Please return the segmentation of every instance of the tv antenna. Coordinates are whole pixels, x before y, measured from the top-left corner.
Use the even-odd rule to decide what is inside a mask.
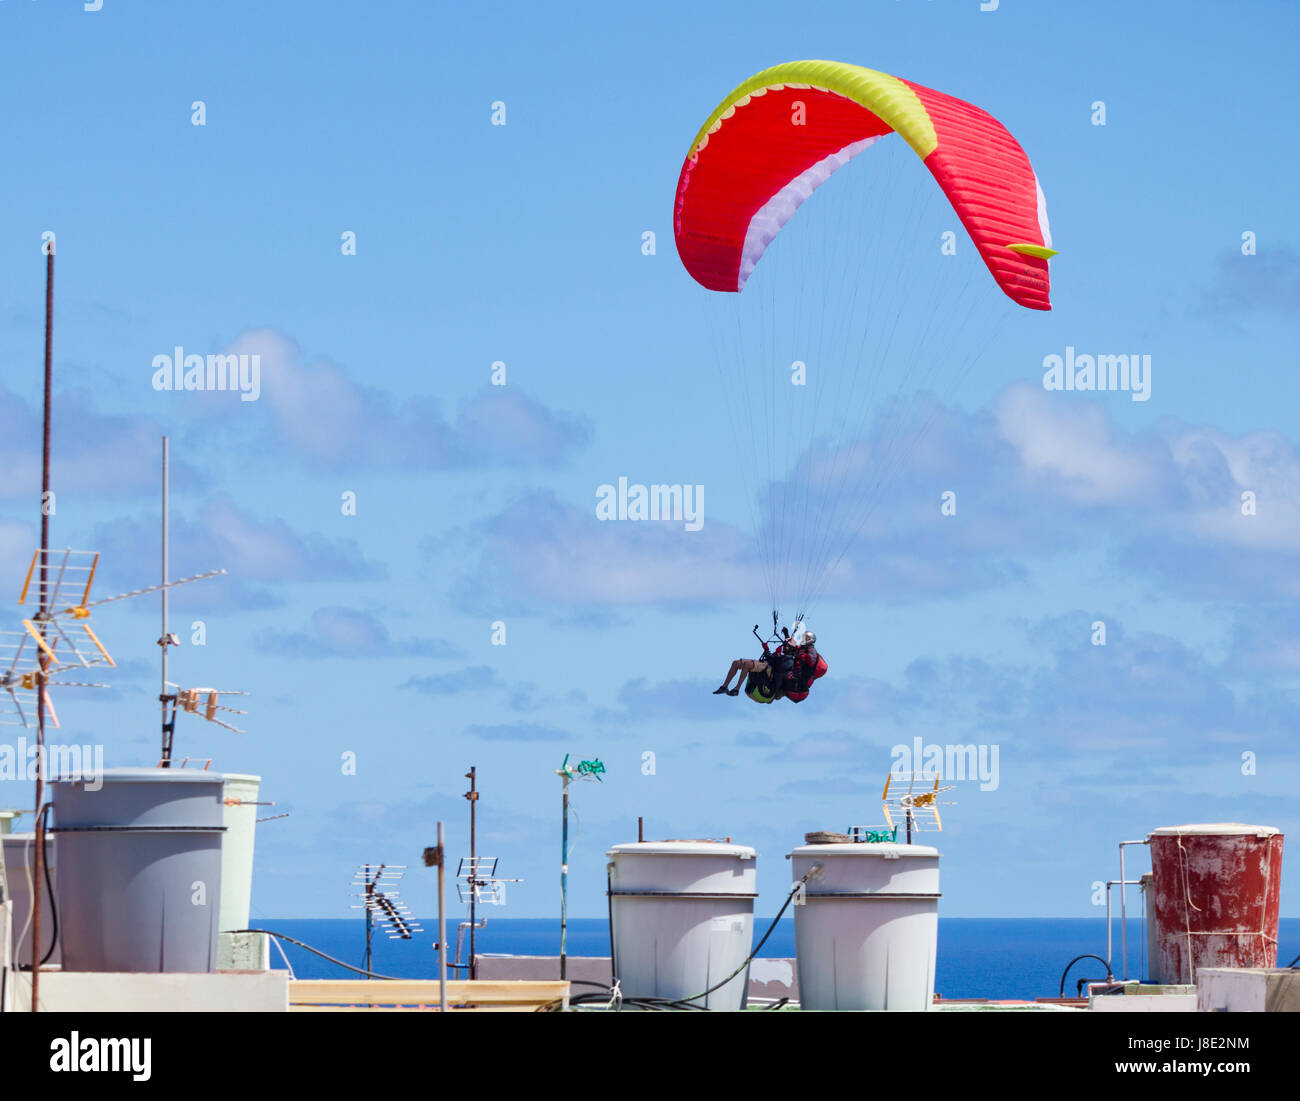
[[[509,883],[522,883],[522,879],[501,877],[496,874],[500,858],[484,856],[461,857],[455,874],[458,900],[470,907],[470,920],[458,924],[455,962],[449,966],[458,971],[471,965],[460,963],[463,933],[468,929],[471,939],[471,962],[477,970],[473,944],[476,931],[486,926],[487,918],[475,922],[475,911],[478,905],[504,906],[507,902],[505,885]]]
[[[59,728],[60,724],[48,690],[51,686],[108,688],[107,684],[65,680],[64,677],[78,666],[41,667],[38,648],[32,644],[31,634],[24,631],[0,631],[0,715],[0,725],[18,725],[29,729],[37,724],[37,692],[41,695],[47,725]]]
[[[90,598],[99,563],[99,552],[67,548],[62,551],[37,551],[33,555],[18,601],[21,606],[33,600],[39,607],[28,619],[21,620],[23,631],[0,632],[0,683],[7,699],[0,699],[0,723],[29,727],[43,719],[56,728],[60,726],[48,692],[51,687],[109,687],[105,684],[67,680],[73,672],[117,665],[91,625],[92,609],[114,602],[172,588],[225,573],[220,570],[94,600]]]
[[[522,879],[497,877],[496,873],[499,862],[497,857],[476,856],[467,858],[463,857],[459,861],[456,876],[456,884],[459,901],[467,905],[471,900],[480,905],[504,906],[506,902],[505,884],[522,882]]]
[[[937,795],[954,789],[955,785],[940,787],[941,773],[937,770],[931,775],[924,771],[891,771],[887,776],[882,798],[882,808],[889,829],[896,835],[898,827],[894,817],[904,819],[907,843],[911,845],[913,832],[943,831],[938,807],[957,805],[952,802],[940,802]],[[853,834],[856,840],[863,831],[862,827],[854,827]],[[933,788],[918,785],[928,785],[933,778]],[[891,785],[895,788],[891,795]]]
[[[470,781],[469,790],[463,795],[470,804],[470,855],[460,859],[456,875],[458,899],[469,907],[469,920],[458,925],[455,963],[450,965],[458,971],[464,967],[471,981],[477,978],[476,932],[486,926],[486,919],[477,921],[477,905],[505,905],[505,884],[523,882],[523,879],[507,879],[496,876],[498,858],[478,856],[476,843],[477,803],[481,794],[477,788],[477,767],[472,765],[464,777]],[[460,964],[462,936],[467,929],[469,933],[469,955],[467,964]]]
[[[195,714],[234,733],[245,733],[242,729],[218,717],[217,712],[236,715],[246,715],[247,711],[223,705],[219,702],[221,697],[234,695],[245,696],[248,692],[233,690],[220,690],[212,688],[195,688],[183,689],[173,682],[166,682],[168,687],[179,689],[172,698],[172,724],[177,710],[190,714]]]
[[[363,888],[352,895],[363,900],[349,908],[365,910],[365,971],[372,972],[372,944],[376,926],[385,932],[390,940],[411,940],[414,934],[424,932],[405,903],[399,896],[398,885],[405,873],[406,866],[365,863],[356,872],[351,886]]]

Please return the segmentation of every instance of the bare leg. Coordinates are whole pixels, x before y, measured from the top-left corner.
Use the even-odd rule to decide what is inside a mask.
[[[742,659],[738,659],[732,662],[726,677],[723,682],[723,686],[729,688],[732,680],[740,674],[743,677],[745,661]]]
[[[757,671],[765,666],[761,660],[747,659],[737,659],[732,663],[725,679],[720,688],[715,690],[715,694],[722,694],[730,691],[730,684],[733,678],[738,676],[737,687],[743,682],[746,674]]]

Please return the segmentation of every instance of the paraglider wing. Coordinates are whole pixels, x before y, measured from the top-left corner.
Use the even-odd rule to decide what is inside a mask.
[[[1043,194],[1026,153],[1000,123],[981,109],[949,95],[864,67],[829,61],[795,61],[764,70],[740,85],[718,106],[698,133],[679,176],[674,215],[675,240],[684,266],[700,285],[716,291],[740,292],[769,244],[798,208],[830,175],[888,133],[898,133],[922,159],[955,211],[999,287],[1021,307],[1050,310],[1048,259],[1053,253]]]

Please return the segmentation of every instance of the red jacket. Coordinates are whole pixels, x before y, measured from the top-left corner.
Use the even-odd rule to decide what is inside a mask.
[[[785,697],[794,702],[801,702],[808,697],[812,683],[826,674],[829,665],[815,649],[807,651],[801,651],[796,658],[796,666],[789,679]]]

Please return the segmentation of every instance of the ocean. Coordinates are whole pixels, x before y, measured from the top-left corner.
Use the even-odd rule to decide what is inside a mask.
[[[1057,995],[1065,965],[1080,953],[1106,954],[1105,918],[1035,918],[1019,919],[939,918],[936,990],[946,998],[1025,999]],[[255,919],[253,927],[291,936],[353,966],[363,966],[365,945],[364,922],[360,919]],[[533,955],[559,955],[559,919],[489,918],[486,928],[477,931],[478,953]],[[390,940],[377,929],[373,941],[373,971],[393,978],[436,978],[436,919],[419,919],[424,930],[408,941]],[[567,947],[569,956],[608,956],[609,932],[606,918],[569,920]],[[297,978],[347,978],[351,973],[292,944],[282,945]],[[795,956],[793,919],[782,919],[760,952],[760,957],[791,957]],[[1146,930],[1143,921],[1130,918],[1128,932],[1130,972],[1145,975]],[[1300,918],[1284,918],[1279,929],[1279,963],[1284,966],[1300,953]],[[1065,993],[1073,996],[1077,978],[1104,979],[1102,964],[1084,959],[1071,970]],[[1120,922],[1114,920],[1112,958],[1115,971],[1120,970]],[[449,948],[454,954],[456,927],[463,915],[448,916]],[[761,937],[772,918],[755,918],[755,938]],[[272,966],[283,968],[284,962],[273,947]],[[462,959],[469,953],[467,933]]]

